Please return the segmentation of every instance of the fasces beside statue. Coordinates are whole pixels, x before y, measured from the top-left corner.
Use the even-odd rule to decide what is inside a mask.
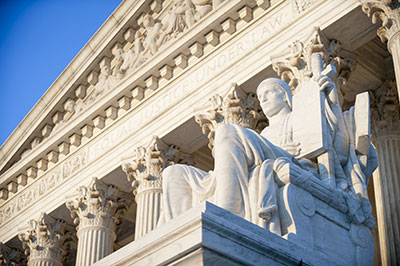
[[[339,195],[346,202],[348,215],[355,223],[373,227],[375,222],[372,216],[366,188],[369,177],[377,166],[377,159],[375,151],[370,144],[360,153],[355,146],[357,124],[354,119],[354,107],[343,114],[338,99],[335,85],[326,74],[315,75],[309,83],[319,89],[309,93],[321,93],[321,102],[310,103],[320,106],[321,113],[319,117],[323,121],[315,121],[322,125],[319,132],[309,127],[309,138],[323,134],[323,147],[318,149],[318,153],[313,152],[315,158],[302,157],[301,149],[307,149],[294,136],[293,119],[297,110],[292,108],[292,94],[289,85],[280,79],[270,78],[262,81],[257,88],[257,95],[262,109],[270,124],[259,134],[254,130],[231,124],[223,124],[216,128],[214,154],[215,162],[214,171],[206,172],[191,166],[179,164],[167,167],[163,173],[163,207],[160,223],[167,222],[202,201],[207,200],[278,235],[282,235],[277,193],[280,187],[295,180],[310,180],[319,184],[333,195]],[[369,121],[360,121],[363,125]],[[303,108],[297,104],[295,108]],[[303,85],[302,90],[308,90]],[[329,197],[324,202],[330,202]],[[332,202],[339,199],[331,199]]]

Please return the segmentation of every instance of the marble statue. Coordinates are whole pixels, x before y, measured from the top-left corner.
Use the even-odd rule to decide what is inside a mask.
[[[121,64],[120,69],[125,73],[130,72],[136,69],[140,64],[144,62],[142,54],[143,49],[144,49],[142,44],[143,38],[138,30],[135,33],[134,46],[122,55],[123,59],[123,63]]]
[[[144,39],[143,45],[144,49],[142,54],[151,56],[155,54],[158,50],[161,44],[160,40],[160,36],[161,30],[163,26],[161,22],[156,22],[152,16],[150,15],[146,15],[143,21],[143,25],[147,33],[145,38]]]
[[[215,160],[214,171],[206,172],[191,166],[178,164],[170,166],[163,171],[163,207],[160,223],[167,222],[202,201],[207,200],[281,236],[277,199],[277,192],[279,180],[279,170],[283,165],[287,165],[299,176],[312,176],[324,181],[319,164],[319,160],[313,158],[301,157],[302,145],[294,138],[293,129],[293,113],[297,111],[292,109],[292,95],[291,90],[287,83],[279,79],[270,78],[261,82],[257,89],[257,95],[262,109],[269,121],[269,125],[259,134],[251,129],[243,128],[238,125],[222,124],[216,129],[214,154]],[[318,156],[324,152],[329,154],[335,163],[335,173],[339,177],[336,184],[326,184],[329,188],[348,194],[362,202],[366,220],[370,221],[370,227],[374,224],[366,191],[366,187],[369,177],[377,166],[377,159],[375,151],[368,142],[368,149],[362,154],[356,151],[354,145],[354,128],[349,126],[355,121],[348,121],[352,110],[343,113],[339,104],[335,85],[327,75],[323,72],[314,75],[312,81],[318,89],[317,93],[321,93],[323,110],[321,117],[325,121],[324,138],[328,139],[327,149],[314,156]]]

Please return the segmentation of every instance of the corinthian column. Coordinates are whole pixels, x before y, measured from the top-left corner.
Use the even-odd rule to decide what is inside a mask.
[[[137,209],[135,229],[135,240],[153,230],[157,225],[160,215],[162,191],[162,171],[168,166],[179,162],[188,164],[190,161],[190,156],[181,152],[175,145],[168,145],[163,142],[158,137],[154,137],[147,147],[137,147],[135,150],[135,159],[132,161],[124,162],[122,167],[132,185],[137,205]]]
[[[382,26],[378,29],[377,34],[380,38],[382,42],[388,42],[387,45],[389,51],[392,55],[395,73],[397,84],[397,91],[400,98],[400,4],[398,0],[359,0],[362,5],[362,10],[370,17],[371,17],[374,24],[378,22],[378,17],[382,22]]]
[[[91,265],[113,252],[113,244],[116,238],[115,230],[119,222],[119,218],[129,205],[131,203],[128,196],[111,185],[106,184],[94,177],[88,187],[83,186],[78,188],[75,194],[67,200],[66,204],[77,227],[78,246],[77,251],[76,265],[81,266]]]
[[[374,173],[373,178],[376,202],[377,219],[382,265],[400,265],[400,216],[398,203],[400,202],[400,113],[398,97],[396,94],[396,86],[394,82],[385,82],[381,87],[374,92],[375,99],[372,111],[373,123],[373,142],[376,148],[379,160],[379,165],[378,170]]]
[[[63,266],[62,262],[65,255],[67,256],[66,249],[69,245],[66,243],[73,240],[71,232],[66,232],[65,226],[65,222],[59,219],[55,219],[43,212],[38,220],[31,220],[29,223],[29,227],[23,230],[18,236],[22,243],[26,255],[29,254],[28,261],[28,266]]]

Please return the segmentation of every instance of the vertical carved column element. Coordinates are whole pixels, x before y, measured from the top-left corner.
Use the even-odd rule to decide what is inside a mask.
[[[18,249],[12,248],[11,248],[0,242],[0,265],[9,266],[14,266],[25,265],[27,264],[26,259],[23,255],[23,252]]]
[[[68,253],[68,249],[73,239],[72,233],[67,231],[65,222],[59,219],[56,219],[43,212],[38,220],[30,220],[29,227],[23,230],[18,236],[22,243],[26,255],[29,254],[28,261],[28,266],[62,266],[62,262],[64,258]]]
[[[362,6],[362,11],[371,17],[374,24],[378,22],[379,18],[382,22],[382,26],[378,29],[377,34],[380,38],[382,42],[388,41],[387,46],[389,51],[392,55],[397,85],[398,96],[400,97],[400,2],[397,0],[359,0]]]
[[[191,160],[190,155],[181,152],[177,146],[173,145],[167,145],[157,137],[154,137],[147,147],[137,147],[135,150],[135,159],[130,162],[126,162],[122,164],[123,169],[127,175],[129,181],[132,182],[133,192],[137,205],[137,209],[135,231],[135,240],[151,231],[156,227],[160,215],[162,188],[162,171],[168,166],[177,163],[191,164]]]
[[[400,202],[400,111],[398,97],[396,94],[396,86],[394,82],[386,82],[373,93],[374,99],[372,111],[373,138],[372,139],[377,151],[379,162],[378,170],[374,173],[373,178],[375,194],[377,214],[377,221],[381,253],[382,265],[400,265],[400,216],[398,203]]]
[[[224,97],[217,95],[212,96],[209,100],[211,104],[210,108],[206,113],[198,114],[195,117],[196,122],[201,126],[203,134],[207,134],[209,141],[208,147],[213,150],[214,145],[215,129],[222,124],[237,124],[245,128],[250,128],[260,132],[268,124],[265,117],[258,102],[257,97],[254,93],[246,93],[235,83],[233,83],[227,95]]]
[[[131,203],[127,194],[120,191],[112,185],[108,185],[94,177],[88,187],[82,186],[77,189],[76,193],[67,199],[66,206],[70,210],[72,218],[74,218],[74,223],[78,225],[77,230],[78,243],[76,265],[81,266],[91,265],[101,259],[113,252],[113,244],[116,238],[115,230],[119,222],[119,218]]]

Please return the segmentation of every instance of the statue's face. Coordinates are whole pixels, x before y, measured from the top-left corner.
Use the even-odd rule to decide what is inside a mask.
[[[110,68],[106,65],[101,68],[101,73],[106,77],[108,77],[110,74]]]
[[[267,117],[271,117],[275,115],[284,108],[286,107],[285,99],[284,98],[284,94],[277,88],[272,84],[267,84],[259,89],[257,93],[257,96],[260,102],[260,105],[264,113]]]

